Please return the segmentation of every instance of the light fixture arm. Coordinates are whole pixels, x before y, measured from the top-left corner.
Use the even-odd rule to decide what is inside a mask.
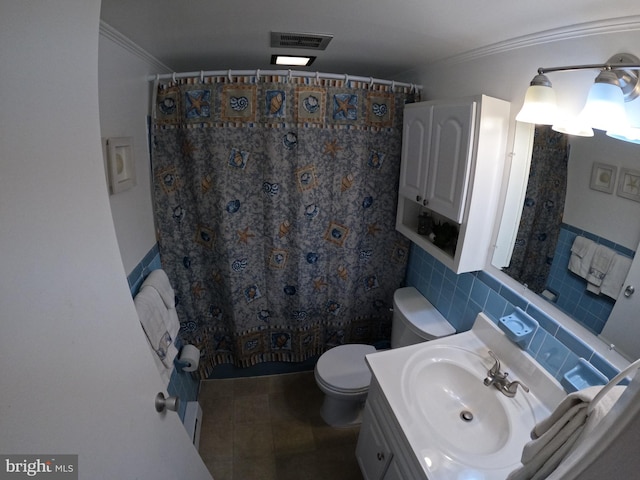
[[[626,102],[632,101],[640,95],[640,76],[637,71],[640,70],[640,59],[632,54],[624,53],[613,55],[605,64],[589,64],[565,66],[553,67],[542,67],[538,68],[538,74],[543,75],[547,73],[558,72],[582,70],[594,70],[611,71],[616,75],[623,91],[624,97]]]

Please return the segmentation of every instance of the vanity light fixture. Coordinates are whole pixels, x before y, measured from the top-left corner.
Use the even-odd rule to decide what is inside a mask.
[[[550,125],[555,122],[557,113],[557,108],[555,91],[552,89],[552,85],[547,76],[542,73],[538,73],[533,79],[525,95],[525,100],[522,108],[516,117],[516,120],[527,123],[533,123],[545,125]]]
[[[605,130],[608,135],[622,140],[640,143],[640,122],[636,128],[629,120],[628,105],[625,109],[625,102],[630,102],[640,95],[640,82],[639,78],[640,60],[634,55],[623,53],[614,55],[604,64],[591,64],[545,68],[539,68],[526,93],[523,107],[516,117],[516,120],[528,123],[551,125],[554,130],[574,135],[585,136],[593,136],[593,129]],[[583,111],[575,118],[569,117],[558,109],[551,83],[546,74],[554,72],[582,70],[587,69],[601,70],[589,92]]]

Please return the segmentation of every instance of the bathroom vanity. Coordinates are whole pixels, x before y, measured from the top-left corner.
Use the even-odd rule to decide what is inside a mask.
[[[488,317],[480,312],[471,331],[424,343],[367,355],[366,359],[373,376],[357,446],[356,454],[364,479],[370,480],[475,478],[485,480],[502,480],[520,465],[522,449],[529,440],[532,427],[548,415],[566,395],[561,385],[529,355],[508,339]],[[520,386],[512,398],[483,381],[496,362],[489,351],[500,360],[500,369],[509,373],[509,381],[518,380],[529,388],[528,394]]]

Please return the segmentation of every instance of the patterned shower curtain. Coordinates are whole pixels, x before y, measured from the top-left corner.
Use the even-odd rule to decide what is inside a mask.
[[[395,231],[395,219],[404,103],[415,99],[411,90],[357,82],[295,77],[216,77],[179,80],[159,86],[155,106],[152,151],[155,213],[162,264],[176,290],[182,342],[194,344],[202,351],[200,376],[206,378],[216,364],[225,363],[246,366],[267,361],[303,361],[337,345],[356,342],[369,343],[389,338],[392,296],[404,279],[409,243]]]
[[[547,280],[555,252],[563,216],[566,193],[568,153],[569,154],[568,136],[554,131],[549,126],[539,125],[535,129],[531,165],[523,210],[510,265],[504,271],[536,293],[540,293],[546,288]]]

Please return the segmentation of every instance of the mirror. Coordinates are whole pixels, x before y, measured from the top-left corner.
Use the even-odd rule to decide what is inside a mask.
[[[491,264],[521,283],[598,336],[604,331],[607,343],[622,345],[630,343],[624,339],[612,338],[617,335],[638,338],[640,327],[630,327],[628,320],[623,327],[606,326],[618,296],[610,291],[606,294],[589,292],[587,279],[569,270],[572,246],[576,236],[584,236],[608,247],[624,257],[633,257],[640,239],[640,146],[607,137],[604,132],[596,130],[594,137],[580,137],[568,136],[552,131],[550,127],[517,123],[515,145],[525,146],[526,155],[513,158],[502,219],[496,241],[497,246]],[[630,346],[620,352],[631,358],[640,357]],[[637,328],[638,332],[628,331]]]

